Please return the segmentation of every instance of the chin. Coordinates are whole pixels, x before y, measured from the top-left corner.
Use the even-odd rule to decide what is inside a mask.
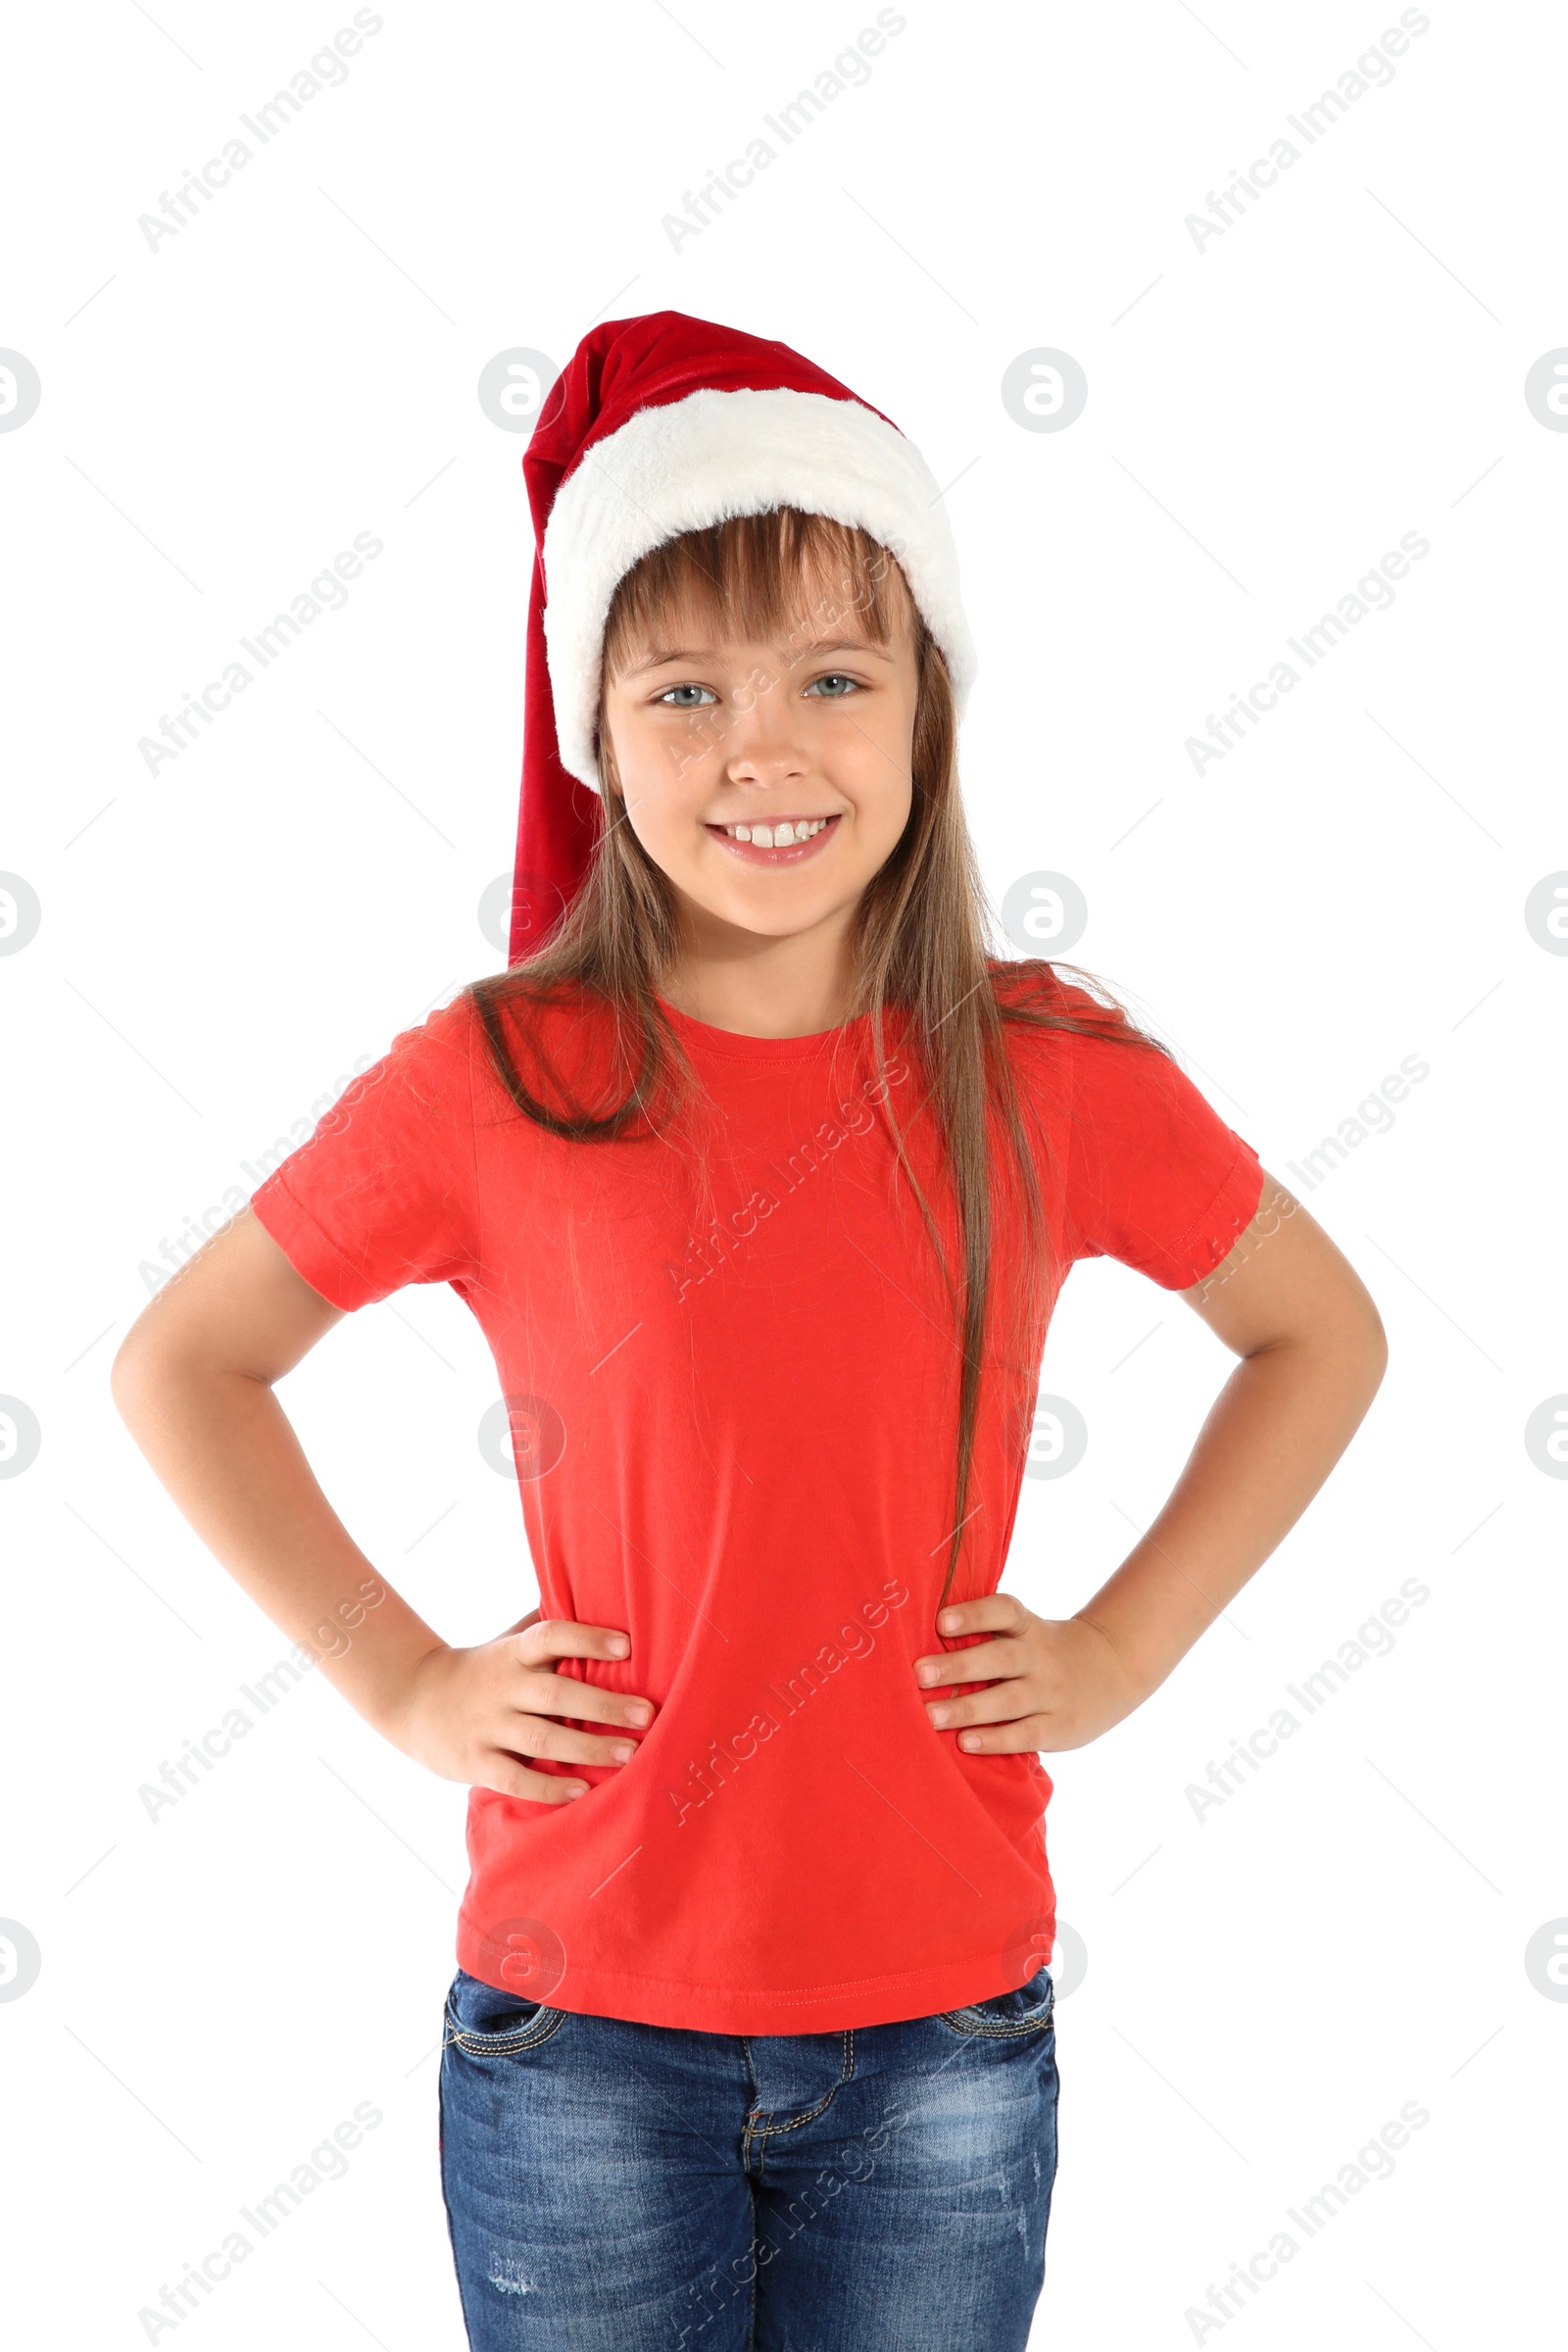
[[[771,910],[742,902],[737,902],[718,911],[724,920],[757,936],[779,939],[790,937],[812,928],[831,910],[825,906],[796,906]]]

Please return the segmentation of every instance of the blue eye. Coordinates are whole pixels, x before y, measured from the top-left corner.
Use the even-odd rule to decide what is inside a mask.
[[[672,708],[683,710],[689,710],[703,707],[700,703],[687,701],[674,701],[674,697],[707,695],[711,701],[717,699],[708,688],[687,684],[668,689],[658,697],[659,702]]]
[[[813,692],[818,687],[848,689],[853,693],[860,690],[858,683],[842,673],[826,673],[823,677],[816,679],[807,691]],[[847,699],[843,694],[834,692],[826,695],[820,699]]]

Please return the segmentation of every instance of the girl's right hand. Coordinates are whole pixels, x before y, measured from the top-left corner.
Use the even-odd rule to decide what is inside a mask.
[[[537,1607],[500,1638],[471,1647],[438,1646],[419,1659],[396,1721],[384,1728],[396,1746],[442,1777],[534,1801],[560,1804],[587,1791],[590,1783],[533,1769],[522,1759],[534,1756],[571,1764],[619,1765],[637,1752],[633,1741],[571,1729],[558,1719],[566,1716],[644,1730],[655,1713],[649,1700],[555,1673],[551,1660],[564,1657],[622,1658],[630,1651],[628,1636],[613,1629],[541,1618]]]

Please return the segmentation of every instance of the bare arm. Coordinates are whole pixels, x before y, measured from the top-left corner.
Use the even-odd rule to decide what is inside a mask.
[[[1277,1546],[1325,1481],[1367,1411],[1387,1367],[1387,1338],[1371,1296],[1336,1245],[1282,1184],[1265,1172],[1259,1210],[1217,1270],[1181,1296],[1241,1359],[1220,1393],[1165,1505],[1117,1570],[1072,1619],[1043,1620],[1002,1592],[941,1614],[940,1633],[992,1633],[998,1640],[917,1659],[917,1679],[927,1687],[988,1679],[994,1687],[927,1709],[936,1725],[998,1727],[962,1734],[960,1745],[981,1752],[1069,1748],[1097,1738],[1151,1694]]]
[[[1322,1486],[1360,1424],[1383,1378],[1388,1356],[1386,1334],[1372,1298],[1332,1240],[1293,1196],[1266,1172],[1259,1210],[1217,1272],[1180,1296],[1241,1358],[1207,1416],[1169,1499],[1123,1564],[1077,1615],[1110,1642],[1141,1698],[1153,1690],[1281,1542]]]
[[[537,1610],[498,1641],[468,1649],[452,1649],[385,1581],[343,1526],[319,1486],[272,1388],[343,1315],[305,1281],[248,1208],[219,1232],[147,1305],[114,1358],[110,1388],[122,1420],[195,1533],[276,1626],[318,1658],[319,1669],[366,1720],[397,1745],[443,1776],[551,1802],[581,1791],[588,1784],[527,1768],[525,1754],[573,1763],[617,1764],[616,1742],[547,1721],[550,1714],[641,1727],[653,1714],[647,1702],[550,1671],[556,1656],[624,1656],[630,1646],[623,1632],[538,1621]]]

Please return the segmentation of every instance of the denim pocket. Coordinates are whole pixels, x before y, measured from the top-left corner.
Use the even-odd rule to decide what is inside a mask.
[[[994,2039],[1012,2039],[1041,2033],[1052,2026],[1054,2018],[1054,1986],[1049,1969],[1043,1967],[1023,1985],[954,2011],[937,2014],[940,2022],[961,2035]]]
[[[445,2013],[445,2041],[459,2045],[469,2057],[504,2056],[530,2050],[551,2037],[565,2022],[568,2012],[491,1985],[459,1969],[448,1991]]]

